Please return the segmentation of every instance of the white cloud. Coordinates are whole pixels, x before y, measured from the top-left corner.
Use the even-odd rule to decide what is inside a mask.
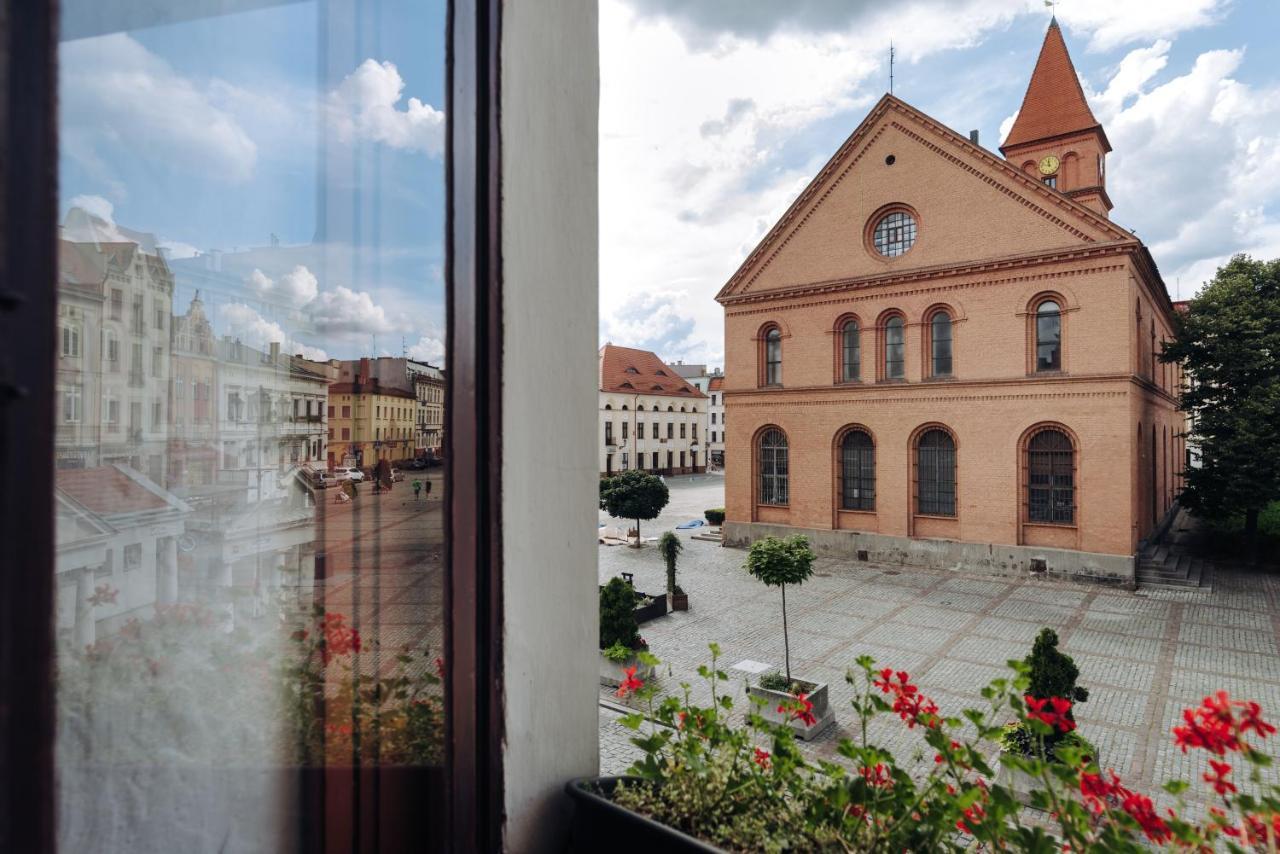
[[[396,329],[395,325],[389,320],[383,307],[375,303],[369,293],[350,289],[344,286],[338,286],[334,289],[322,291],[307,307],[312,314],[317,332],[323,334],[358,336],[368,336],[390,333]]]
[[[396,66],[388,60],[380,63],[368,58],[358,68],[344,79],[328,98],[329,116],[340,139],[350,141],[358,139],[384,143],[394,148],[421,152],[438,157],[443,152],[445,113],[411,96],[403,109],[398,108],[405,84]]]
[[[81,194],[73,197],[69,203],[69,210],[78,209],[89,215],[87,218],[69,216],[63,234],[66,239],[78,242],[128,242],[129,238],[120,231],[114,220],[114,204],[102,196]]]
[[[1214,23],[1229,5],[1228,0],[1125,0],[1072,0],[1057,6],[1056,15],[1069,31],[1090,34],[1089,46],[1090,51],[1104,51],[1130,43],[1171,36]]]
[[[327,360],[328,356],[325,350],[305,344],[289,336],[279,324],[268,320],[251,307],[242,303],[233,303],[220,307],[218,314],[223,333],[238,339],[249,346],[266,351],[271,343],[280,343],[282,351],[291,354],[300,354],[307,358],[319,361]]]
[[[407,354],[410,359],[428,362],[437,366],[444,365],[445,351],[444,341],[440,337],[429,335],[422,335],[416,343],[408,347]]]
[[[295,307],[303,307],[318,295],[318,283],[314,274],[305,266],[297,265],[277,281],[264,274],[260,269],[254,268],[245,281],[248,288],[261,298]]]
[[[232,183],[246,180],[253,172],[259,149],[233,114],[217,106],[210,97],[210,84],[183,75],[127,34],[116,34],[64,43],[60,49],[61,123],[66,151],[94,174],[104,170],[103,147],[111,147],[143,161],[184,165],[219,173]]]
[[[609,315],[601,317],[601,339],[626,346],[653,351],[666,360],[683,359],[696,362],[704,359],[719,365],[723,354],[711,350],[706,341],[696,337],[694,318],[690,311],[691,296],[685,291],[656,291],[636,294]]]
[[[1211,50],[1198,55],[1189,70],[1159,85],[1150,85],[1151,74],[1140,73],[1123,80],[1135,64],[1153,67],[1159,46],[1127,56],[1102,95],[1094,101],[1115,150],[1108,161],[1107,186],[1116,207],[1112,218],[1134,229],[1150,247],[1171,289],[1180,277],[1182,294],[1187,297],[1229,256],[1240,251],[1275,255],[1280,247],[1280,213],[1273,206],[1280,194],[1280,86],[1250,86],[1235,79],[1245,56],[1243,50]],[[1126,90],[1132,103],[1118,110],[1111,92]]]
[[[164,250],[166,258],[172,260],[176,260],[192,258],[201,254],[200,250],[195,246],[185,242],[164,240],[159,243],[160,248]]]

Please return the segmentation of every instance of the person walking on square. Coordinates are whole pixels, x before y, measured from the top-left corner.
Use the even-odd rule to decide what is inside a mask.
[[[415,502],[419,500],[419,496],[421,491],[422,485],[421,481],[419,479],[415,479],[412,484],[415,497]]]

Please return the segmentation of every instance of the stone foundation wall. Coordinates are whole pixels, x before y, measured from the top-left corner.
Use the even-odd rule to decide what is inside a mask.
[[[1135,562],[1133,556],[1103,554],[1041,547],[968,543],[939,539],[910,538],[845,530],[808,529],[774,524],[725,521],[723,528],[723,541],[726,546],[742,548],[765,536],[807,535],[814,550],[821,556],[1004,576],[1040,576],[1133,589],[1135,585]]]

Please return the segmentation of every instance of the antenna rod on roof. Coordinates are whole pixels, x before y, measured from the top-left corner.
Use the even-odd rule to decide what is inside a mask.
[[[889,91],[892,96],[894,87],[894,47],[891,39],[889,55]]]

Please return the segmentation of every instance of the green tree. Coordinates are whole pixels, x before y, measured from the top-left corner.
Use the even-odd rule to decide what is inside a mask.
[[[1189,381],[1180,396],[1180,408],[1191,415],[1190,442],[1198,447],[1201,466],[1186,468],[1186,485],[1180,496],[1183,505],[1207,518],[1221,519],[1244,514],[1246,536],[1252,551],[1260,509],[1280,496],[1280,381],[1280,260],[1264,262],[1240,254],[1231,259],[1190,303],[1188,312],[1175,318],[1175,338],[1161,353],[1162,361],[1183,363]]]
[[[679,538],[673,531],[667,531],[659,539],[658,548],[666,564],[668,593],[673,595],[680,591],[676,582],[677,564],[677,559],[683,548]]]
[[[635,616],[636,595],[632,586],[619,577],[614,577],[600,589],[599,599],[600,621],[599,645],[602,650],[619,643],[629,648],[635,649],[639,639],[638,626]]]
[[[787,627],[785,589],[787,584],[799,585],[812,575],[815,556],[806,537],[802,535],[795,535],[785,539],[769,536],[754,542],[749,551],[745,568],[755,577],[768,586],[777,586],[781,588],[786,679],[790,683],[789,641]]]
[[[669,491],[665,483],[658,477],[634,469],[624,471],[615,476],[602,478],[600,482],[600,507],[608,512],[611,517],[623,519],[634,519],[636,523],[637,539],[635,547],[639,548],[641,544],[639,534],[640,520],[651,520],[657,517],[669,501]]]

